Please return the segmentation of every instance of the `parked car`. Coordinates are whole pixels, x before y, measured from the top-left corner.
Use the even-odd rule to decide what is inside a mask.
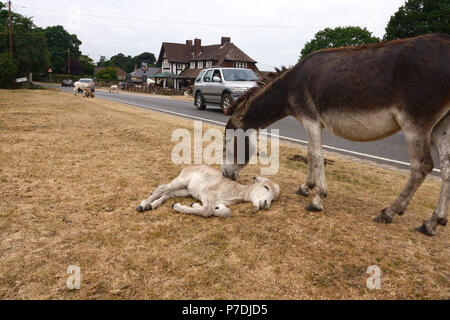
[[[126,89],[125,88],[125,82],[119,82],[118,85],[118,87],[122,90]]]
[[[91,91],[91,92],[95,92],[95,83],[93,79],[89,78],[81,78],[81,79],[77,81],[79,82],[89,84]],[[78,92],[82,92],[82,91],[79,87]]]
[[[62,80],[61,86],[64,87],[68,86],[69,87],[73,87],[74,85],[73,81],[70,79],[66,79]]]
[[[228,68],[217,67],[213,68],[209,68],[201,71],[194,82],[194,105],[199,110],[204,110],[207,104],[215,105],[219,105],[225,114],[226,112],[234,100],[251,88],[257,85],[259,78],[255,72],[249,69],[239,68]]]

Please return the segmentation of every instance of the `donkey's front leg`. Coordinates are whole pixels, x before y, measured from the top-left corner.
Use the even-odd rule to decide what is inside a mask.
[[[214,215],[214,208],[213,203],[209,202],[210,203],[203,203],[203,205],[198,204],[196,203],[191,206],[192,207],[186,206],[184,206],[179,203],[175,203],[172,207],[174,210],[180,213],[192,214],[197,215],[204,217],[209,217],[213,215]]]
[[[308,177],[306,183],[300,186],[296,193],[307,196],[309,194],[309,190],[317,187],[317,194],[305,209],[311,211],[319,211],[323,210],[323,198],[327,198],[327,187],[324,170],[324,159],[322,149],[322,127],[320,122],[303,119],[303,125],[308,136]]]

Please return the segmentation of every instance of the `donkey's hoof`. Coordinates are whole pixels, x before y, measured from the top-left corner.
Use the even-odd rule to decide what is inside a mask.
[[[321,207],[319,207],[311,202],[311,203],[306,206],[305,208],[307,211],[316,212],[322,211],[324,209]]]
[[[416,231],[420,232],[425,235],[430,236],[434,236],[436,233],[436,231],[430,223],[429,221],[424,221],[422,225],[422,226],[415,228]]]
[[[144,210],[144,208],[140,205],[139,204],[136,208],[137,211],[139,212],[143,212]]]
[[[393,218],[387,214],[385,212],[386,209],[383,209],[379,215],[372,220],[375,222],[380,223],[384,223],[389,224],[393,222]]]
[[[149,203],[145,206],[145,210],[152,210],[153,209],[151,203]]]
[[[446,226],[448,221],[447,218],[438,218],[437,220],[437,224],[441,225],[442,226]]]

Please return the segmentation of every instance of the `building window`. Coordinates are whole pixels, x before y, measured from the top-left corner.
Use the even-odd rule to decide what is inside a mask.
[[[191,61],[190,64],[190,68],[193,69],[195,68],[195,61]]]
[[[170,68],[170,66],[168,60],[169,59],[164,59],[163,62],[163,68]]]
[[[198,68],[203,68],[203,61],[198,61]]]
[[[245,62],[234,62],[234,67],[237,68],[247,68],[247,63]]]
[[[206,61],[206,68],[211,68],[212,66],[212,61]]]

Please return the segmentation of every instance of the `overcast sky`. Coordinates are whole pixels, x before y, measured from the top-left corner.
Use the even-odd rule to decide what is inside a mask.
[[[206,0],[173,0],[169,1],[119,0],[98,1],[94,0],[61,1],[47,0],[13,0],[13,10],[27,16],[32,17],[37,26],[63,25],[70,33],[75,33],[82,42],[81,51],[98,62],[100,54],[109,57],[118,53],[134,56],[145,51],[153,52],[157,58],[163,41],[184,43],[186,39],[200,38],[203,45],[220,43],[220,36],[226,36],[247,54],[258,62],[259,70],[271,70],[274,66],[291,65],[296,63],[301,50],[306,42],[313,38],[316,32],[326,27],[349,26],[365,27],[379,37],[383,36],[387,22],[405,0],[277,0],[228,0],[224,1]]]

